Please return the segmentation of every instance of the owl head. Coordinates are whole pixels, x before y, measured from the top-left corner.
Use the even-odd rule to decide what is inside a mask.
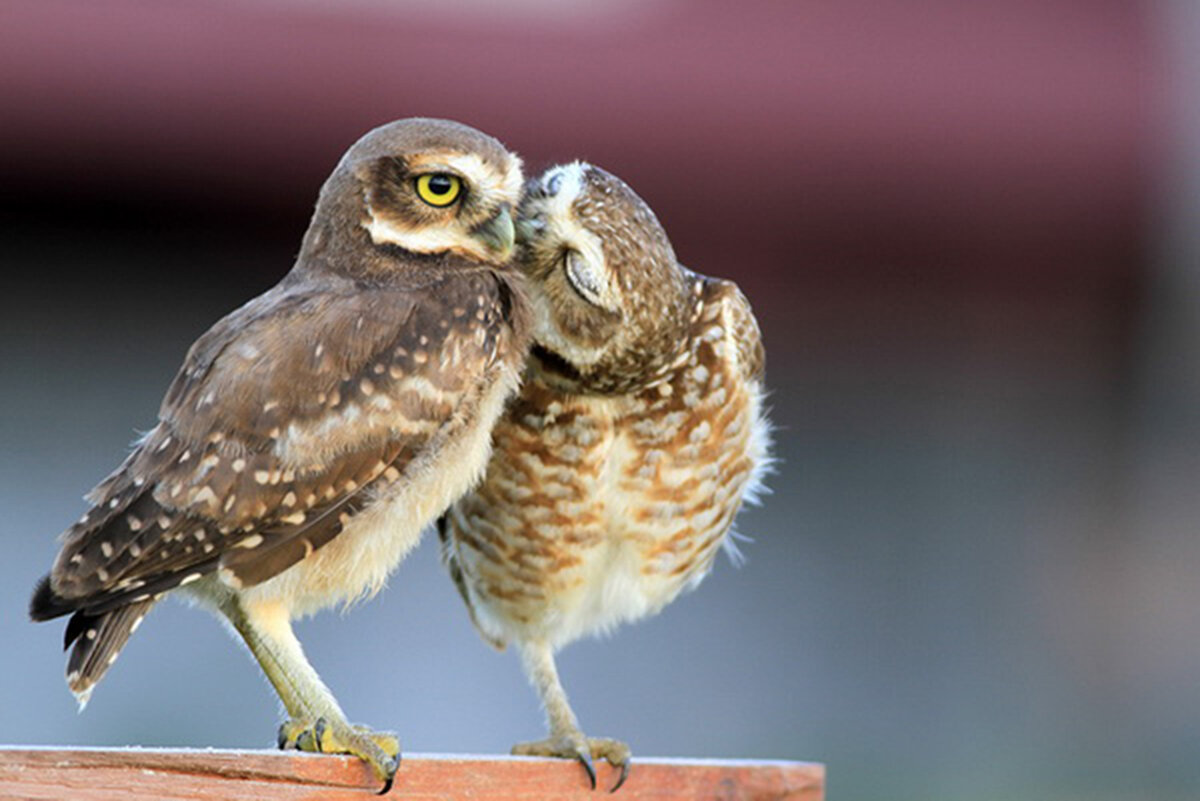
[[[323,187],[303,246],[301,262],[359,274],[428,266],[427,261],[463,260],[499,266],[510,260],[514,239],[514,215],[522,190],[521,160],[493,138],[466,125],[446,120],[412,118],[389,123],[367,133],[347,151]]]
[[[622,180],[591,164],[579,162],[553,167],[528,183],[518,218],[518,267],[526,274],[535,311],[535,357],[549,378],[576,391],[627,392],[654,381],[669,365],[683,344],[693,303],[694,276],[679,264],[665,231],[647,204]]]

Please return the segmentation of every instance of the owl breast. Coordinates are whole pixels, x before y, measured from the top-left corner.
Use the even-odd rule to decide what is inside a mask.
[[[728,540],[736,512],[768,462],[767,430],[761,407],[761,385],[743,378],[727,352],[728,333],[717,326],[702,327],[666,375],[639,392],[623,396],[571,396],[531,380],[497,427],[493,454],[484,483],[455,507],[448,520],[453,558],[458,562],[477,625],[493,640],[544,639],[556,647],[576,638],[657,612],[684,590],[696,586],[710,570],[717,552]]]

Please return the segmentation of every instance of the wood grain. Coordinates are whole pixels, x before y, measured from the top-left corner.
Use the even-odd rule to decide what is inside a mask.
[[[120,799],[124,801],[219,799],[255,801],[262,799],[367,799],[378,788],[368,769],[355,758],[272,751],[132,749],[76,749],[0,747],[0,798],[43,799]],[[407,799],[509,799],[527,801],[538,799],[597,799],[578,764],[563,761],[504,756],[406,754],[390,798]],[[622,801],[642,799],[690,799],[822,801],[825,769],[820,764],[778,761],[643,759],[636,759],[629,779],[616,796]],[[610,787],[617,775],[606,763],[597,764],[598,792]]]

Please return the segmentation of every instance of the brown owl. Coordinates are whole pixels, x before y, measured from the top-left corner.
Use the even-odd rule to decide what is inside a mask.
[[[553,168],[528,185],[519,220],[519,265],[528,278],[534,313],[534,342],[522,390],[496,426],[493,451],[483,483],[453,505],[439,526],[445,560],[482,636],[499,648],[514,642],[548,715],[549,738],[515,746],[513,753],[578,758],[596,786],[592,758],[604,758],[622,771],[614,790],[627,776],[630,749],[622,742],[583,736],[556,672],[554,653],[571,640],[655,613],[705,577],[721,547],[734,551],[730,533],[743,499],[752,498],[769,463],[769,427],[763,411],[763,352],[759,331],[746,299],[732,282],[700,276],[679,265],[666,234],[649,207],[622,181],[592,165],[576,163]]]
[[[179,591],[227,618],[246,643],[280,696],[289,718],[280,731],[280,746],[359,755],[389,788],[400,756],[396,737],[349,725],[335,700],[306,659],[292,630],[291,619],[372,594],[417,541],[421,531],[479,479],[487,462],[493,425],[517,385],[528,348],[528,310],[520,276],[508,265],[514,241],[513,213],[522,189],[521,161],[495,140],[462,124],[411,118],[369,132],[347,152],[323,187],[295,265],[279,284],[218,322],[193,345],[161,406],[158,422],[121,466],[87,496],[93,507],[66,533],[51,573],[38,584],[30,609],[35,621],[71,614],[66,633],[69,687],[84,703],[147,612],[168,592]]]

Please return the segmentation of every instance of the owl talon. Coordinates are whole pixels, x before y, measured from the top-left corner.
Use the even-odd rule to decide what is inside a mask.
[[[395,735],[385,732],[376,732],[361,726],[352,726],[341,721],[320,717],[314,721],[292,720],[281,725],[278,738],[279,747],[284,750],[293,749],[314,753],[337,754],[346,754],[358,757],[371,767],[377,778],[383,782],[383,787],[378,794],[382,795],[391,791],[400,762],[400,743]]]
[[[323,749],[323,738],[327,725],[327,720],[323,717],[319,717],[316,721],[312,729],[312,737],[315,744],[315,751],[320,753]]]
[[[588,755],[581,753],[576,755],[576,759],[584,768],[588,776],[592,790],[596,790],[597,782],[595,769]]]
[[[608,792],[616,792],[625,782],[628,777],[630,770],[631,753],[628,745],[623,742],[607,738],[588,738],[589,749],[594,758],[607,760],[613,768],[619,769],[620,773],[617,780]]]
[[[615,769],[621,771],[610,792],[615,792],[624,784],[629,775],[631,754],[628,746],[621,741],[605,738],[587,738],[580,734],[576,736],[568,736],[553,737],[540,741],[520,743],[511,748],[514,755],[535,756],[569,759],[578,761],[587,774],[592,790],[597,788],[597,774],[593,763],[593,759],[604,759]]]
[[[630,771],[630,764],[628,760],[620,764],[620,775],[617,781],[609,791],[611,793],[617,792],[627,779]]]

